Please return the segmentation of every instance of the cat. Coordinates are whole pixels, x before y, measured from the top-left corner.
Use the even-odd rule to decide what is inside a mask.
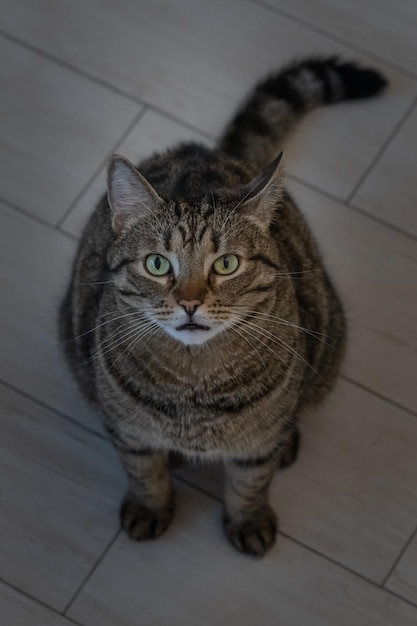
[[[268,487],[276,467],[289,465],[296,459],[299,441],[298,417],[307,407],[320,401],[333,386],[344,351],[346,326],[342,305],[322,262],[319,250],[300,212],[285,188],[281,155],[275,157],[284,135],[304,113],[322,104],[372,96],[382,91],[387,82],[379,72],[331,57],[297,61],[259,83],[226,128],[214,150],[195,143],[183,144],[143,161],[137,169],[123,156],[113,155],[108,165],[108,194],[102,198],[86,226],[75,258],[70,285],[60,309],[60,335],[72,371],[86,397],[97,406],[129,477],[129,488],[120,508],[121,525],[134,540],[158,537],[168,527],[174,515],[174,494],[168,470],[170,452],[199,460],[220,459],[225,465],[224,530],[231,543],[243,552],[261,557],[275,542],[278,520],[268,501]]]

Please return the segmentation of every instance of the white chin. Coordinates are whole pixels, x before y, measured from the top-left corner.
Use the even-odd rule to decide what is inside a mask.
[[[166,332],[172,337],[185,345],[201,345],[205,343],[216,335],[222,329],[218,328],[212,327],[208,330],[201,330],[197,329],[193,330],[176,330],[175,328],[165,327]]]

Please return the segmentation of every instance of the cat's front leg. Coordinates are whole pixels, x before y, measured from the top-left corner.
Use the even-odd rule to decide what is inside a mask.
[[[172,521],[175,507],[174,494],[168,471],[168,453],[154,452],[146,448],[129,449],[118,447],[120,456],[129,477],[129,490],[122,502],[120,510],[121,525],[132,540],[139,540],[156,538],[164,532]]]
[[[273,473],[277,466],[277,460],[275,456],[265,458],[257,457],[240,460],[235,459],[228,462],[226,466],[226,482],[224,510],[224,526],[226,534],[233,545],[239,550],[252,555],[261,556],[274,544],[277,530],[277,517],[268,502],[268,489]]]

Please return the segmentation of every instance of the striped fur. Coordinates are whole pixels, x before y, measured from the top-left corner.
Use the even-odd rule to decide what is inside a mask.
[[[284,187],[280,158],[267,167],[285,131],[304,113],[319,104],[369,96],[381,90],[386,81],[377,73],[331,59],[302,61],[261,82],[227,128],[215,150],[187,143],[142,162],[137,170],[125,159],[115,156],[109,164],[109,197],[101,200],[86,226],[77,252],[70,284],[60,311],[60,331],[66,354],[75,376],[87,398],[98,406],[129,477],[129,489],[121,508],[122,526],[134,540],[158,536],[168,527],[174,512],[174,497],[168,470],[169,453],[199,460],[221,459],[226,468],[224,523],[227,536],[238,549],[261,556],[275,541],[276,517],[268,503],[268,487],[275,467],[293,463],[298,451],[298,417],[306,407],[321,400],[334,383],[343,352],[345,324],[342,308],[306,223]],[[158,255],[156,270],[166,258],[170,270],[164,275],[151,274],[148,265],[151,254]],[[219,274],[216,268],[225,254],[227,267],[237,256],[238,266],[230,275]]]

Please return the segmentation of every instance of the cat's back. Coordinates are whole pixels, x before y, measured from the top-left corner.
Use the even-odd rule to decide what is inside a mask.
[[[143,176],[148,180],[162,198],[195,203],[199,203],[209,192],[221,189],[232,189],[239,185],[247,183],[254,175],[256,171],[252,165],[230,157],[218,151],[197,143],[182,143],[176,147],[141,162],[138,167]]]

